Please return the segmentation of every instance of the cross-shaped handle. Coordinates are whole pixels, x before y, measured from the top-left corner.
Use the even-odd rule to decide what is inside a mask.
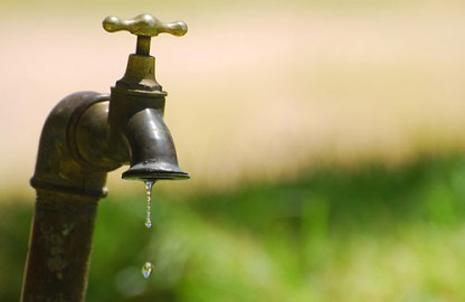
[[[124,20],[114,16],[109,16],[104,19],[103,23],[103,27],[107,32],[128,31],[138,37],[137,44],[137,49],[136,53],[140,55],[149,55],[150,49],[150,42],[151,38],[161,33],[168,33],[177,36],[181,36],[185,35],[188,29],[186,23],[182,21],[178,21],[166,23],[162,22],[150,14],[140,14],[134,18]]]

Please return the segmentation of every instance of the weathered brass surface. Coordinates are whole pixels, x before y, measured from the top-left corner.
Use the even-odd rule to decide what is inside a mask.
[[[91,246],[91,241],[97,209],[98,198],[96,197],[71,194],[39,189],[37,193],[37,198],[28,256],[28,264],[26,268],[21,301],[51,301],[55,302],[62,301],[84,301]]]
[[[115,17],[107,17],[103,23],[107,31],[127,30],[139,36],[136,54],[130,54],[124,76],[111,89],[111,95],[92,92],[79,92],[66,97],[52,110],[42,130],[35,172],[30,184],[37,190],[37,200],[23,284],[21,301],[56,301],[79,302],[84,300],[87,278],[87,270],[97,203],[106,193],[105,182],[107,173],[125,164],[130,164],[130,168],[123,174],[123,178],[148,179],[156,180],[189,178],[188,174],[180,170],[172,137],[163,119],[166,93],[155,79],[155,58],[149,55],[150,38],[164,32],[180,36],[186,33],[187,27],[184,22],[162,23],[151,15],[143,14],[133,19],[123,21]]]
[[[123,20],[115,16],[109,16],[103,20],[103,25],[104,29],[109,32],[126,31],[138,36],[136,50],[136,54],[141,55],[149,55],[150,51],[150,37],[154,37],[161,33],[168,33],[177,36],[182,36],[186,34],[188,29],[186,23],[182,21],[177,21],[166,23],[162,22],[150,14],[141,14],[132,19]]]
[[[187,27],[186,23],[182,21],[178,21],[166,23],[162,22],[152,15],[150,14],[141,14],[132,19],[123,20],[115,16],[109,16],[103,20],[103,25],[104,29],[109,32],[114,32],[124,30],[128,31],[133,34],[141,36],[148,36],[152,37],[156,36],[161,33],[169,33],[178,36],[183,36],[187,31]]]

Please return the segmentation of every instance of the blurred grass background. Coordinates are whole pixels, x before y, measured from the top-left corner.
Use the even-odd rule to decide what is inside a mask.
[[[95,235],[87,301],[461,301],[465,300],[465,164],[463,131],[465,127],[465,3],[458,1],[349,1],[175,1],[20,1],[4,0],[0,2],[0,88],[2,92],[0,118],[1,157],[0,172],[0,301],[13,301],[18,299],[34,197],[27,183],[32,174],[40,131],[46,116],[60,98],[77,90],[107,91],[123,73],[128,53],[134,50],[135,39],[126,34],[105,34],[99,22],[109,13],[127,17],[149,11],[164,20],[183,19],[189,24],[189,34],[181,39],[164,36],[155,39],[152,52],[157,58],[157,78],[169,93],[165,117],[174,137],[182,167],[193,175],[192,181],[159,184],[155,191],[155,231],[144,230],[144,200],[142,183],[120,181],[120,170],[109,175],[110,196],[101,202]],[[151,279],[143,280],[139,267],[150,257],[157,267]]]
[[[465,299],[463,270],[465,266],[465,159],[462,155],[437,158],[424,157],[400,169],[389,169],[376,164],[367,164],[352,171],[328,167],[290,181],[250,184],[228,192],[214,193],[205,192],[183,196],[172,193],[155,195],[155,232],[146,232],[144,225],[143,196],[113,196],[101,202],[94,243],[87,301],[461,301]],[[18,295],[32,206],[20,202],[3,205],[4,216],[0,222],[0,267],[1,301],[15,301]],[[149,256],[157,264],[154,274],[148,281],[141,277],[140,268]]]

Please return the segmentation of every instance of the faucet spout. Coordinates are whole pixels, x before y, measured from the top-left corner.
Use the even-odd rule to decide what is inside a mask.
[[[141,179],[146,180],[150,179],[154,180],[161,179],[184,179],[189,178],[188,174],[180,169],[172,137],[169,130],[163,120],[161,111],[154,108],[147,108],[136,113],[129,119],[125,133],[130,149],[131,165],[129,169],[123,173],[122,177],[126,179]]]

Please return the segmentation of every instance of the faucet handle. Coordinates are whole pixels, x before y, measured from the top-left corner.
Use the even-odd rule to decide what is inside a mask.
[[[125,30],[130,32],[138,37],[136,54],[143,55],[148,55],[150,48],[150,41],[151,37],[154,37],[161,33],[168,33],[177,36],[182,36],[186,34],[188,29],[186,23],[182,21],[175,21],[166,23],[162,22],[152,15],[145,13],[146,14],[141,14],[131,19],[124,20],[114,16],[109,16],[104,19],[103,24],[103,28],[108,32],[113,32]]]

